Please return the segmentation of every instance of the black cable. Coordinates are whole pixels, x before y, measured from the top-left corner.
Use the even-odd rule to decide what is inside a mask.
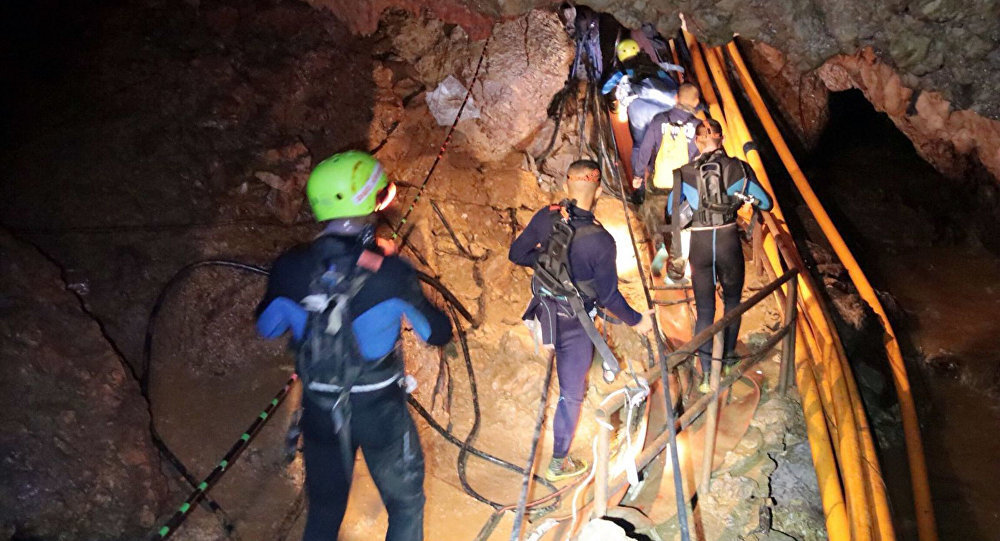
[[[220,266],[240,269],[260,274],[268,274],[263,268],[232,261],[220,260],[205,260],[190,264],[180,269],[161,290],[148,317],[141,364],[142,369],[139,381],[140,391],[146,401],[149,414],[149,429],[153,443],[163,458],[167,460],[192,488],[197,488],[200,482],[190,471],[183,462],[169,447],[156,428],[152,407],[152,401],[149,391],[152,346],[156,320],[162,306],[173,287],[197,268],[209,266]],[[233,524],[217,502],[205,495],[201,501],[214,513],[220,514],[223,519],[223,528],[232,533]]]
[[[527,504],[527,499],[530,483],[530,472],[537,456],[538,444],[544,419],[548,393],[555,360],[555,353],[553,349],[549,355],[546,374],[544,379],[535,429],[532,440],[531,449],[525,469],[525,474],[522,481],[522,485],[511,533],[511,541],[517,541],[520,537],[520,531]]]

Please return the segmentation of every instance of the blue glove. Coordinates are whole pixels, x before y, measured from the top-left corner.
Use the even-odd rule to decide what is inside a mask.
[[[297,303],[286,297],[278,297],[271,302],[258,318],[256,325],[259,334],[268,339],[273,339],[280,336],[290,329],[296,341],[300,341],[304,335],[308,314],[304,308]]]

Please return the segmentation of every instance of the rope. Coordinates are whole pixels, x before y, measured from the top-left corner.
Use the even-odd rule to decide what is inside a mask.
[[[212,471],[195,489],[167,522],[152,536],[152,540],[161,541],[169,538],[186,519],[190,511],[222,477],[227,470],[239,457],[264,426],[271,415],[287,397],[289,391],[297,380],[297,376],[293,373],[283,387],[275,396],[234,444]]]
[[[415,206],[419,201],[423,192],[427,185],[440,161],[443,157],[449,144],[466,105],[471,97],[472,89],[478,78],[483,61],[486,55],[489,42],[492,35],[485,41],[473,76],[471,80],[466,94],[453,122],[450,127],[437,155],[419,188],[415,197],[404,214],[399,223],[394,230],[391,238],[394,242],[399,236],[400,232],[406,223]],[[400,250],[405,242],[400,244]]]
[[[533,436],[531,450],[525,469],[525,474],[511,532],[511,541],[517,541],[520,537],[522,523],[526,509],[528,491],[530,484],[530,477],[529,473],[533,468],[537,453],[543,423],[549,388],[555,360],[555,353],[553,349],[549,355],[547,371],[544,380],[535,430]]]
[[[660,332],[658,322],[655,313],[652,320],[659,362],[661,369],[661,377],[664,387],[664,397],[669,443],[673,450],[671,456],[678,520],[682,541],[689,541],[690,537],[681,472],[678,456],[676,439],[675,414],[671,400],[672,395],[670,385],[667,364],[666,346]],[[613,160],[614,167],[612,171],[618,182],[620,200],[622,205],[626,223],[637,264],[637,269],[648,306],[655,307],[642,266],[638,249],[636,245],[634,231],[631,224],[630,215],[626,199],[624,186],[618,165],[618,160]],[[595,118],[603,116],[605,112],[597,110],[595,103]],[[607,145],[602,145],[601,151],[607,159]],[[590,81],[591,92],[596,94],[596,85]],[[611,130],[610,137],[611,143],[615,144],[614,134]]]

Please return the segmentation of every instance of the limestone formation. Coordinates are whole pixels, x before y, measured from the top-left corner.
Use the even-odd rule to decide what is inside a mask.
[[[97,322],[86,313],[60,276],[60,270],[32,248],[0,230],[0,359],[0,477],[5,485],[19,490],[0,490],[0,526],[17,539],[137,539],[152,527],[165,497],[165,478],[160,474],[159,459],[148,432],[149,417],[135,381],[129,375],[122,360],[102,334]]]

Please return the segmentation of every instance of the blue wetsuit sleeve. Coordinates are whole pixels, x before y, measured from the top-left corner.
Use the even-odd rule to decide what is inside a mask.
[[[618,278],[616,264],[616,246],[610,234],[601,234],[603,247],[599,251],[602,257],[590,259],[593,272],[595,292],[598,296],[598,304],[606,309],[630,326],[638,324],[642,316],[630,306],[618,289]]]
[[[275,339],[291,329],[295,341],[301,340],[305,333],[307,314],[295,299],[301,299],[308,294],[308,273],[310,268],[306,254],[299,246],[278,257],[271,268],[265,293],[255,311],[257,329],[262,338]]]
[[[607,81],[602,88],[602,94],[608,94],[614,90],[618,83],[625,74],[619,70],[611,75]]]
[[[291,329],[294,341],[300,341],[304,335],[308,314],[302,306],[287,297],[277,297],[271,301],[258,317],[256,325],[259,334],[263,337],[269,339],[275,339]]]
[[[682,190],[681,201],[688,201],[692,209],[697,211],[699,198],[697,196],[697,192],[695,188],[686,183],[681,186]],[[668,196],[666,207],[666,212],[668,216],[672,216],[673,202],[673,191]]]
[[[752,169],[746,164],[743,169],[749,173],[749,185],[747,186],[746,193],[755,198],[759,202],[757,206],[760,210],[769,211],[773,207],[773,203],[769,195],[758,182]],[[746,177],[730,186],[727,191],[729,195],[733,195],[742,190]]]
[[[510,261],[520,266],[533,267],[542,251],[541,243],[547,239],[552,226],[552,221],[549,209],[542,209],[534,215],[522,233],[512,242],[508,255]]]
[[[404,303],[402,308],[403,314],[411,324],[419,336],[430,345],[443,345],[449,342],[452,336],[451,322],[447,315],[426,298],[415,275],[411,272],[406,278],[400,298]]]

